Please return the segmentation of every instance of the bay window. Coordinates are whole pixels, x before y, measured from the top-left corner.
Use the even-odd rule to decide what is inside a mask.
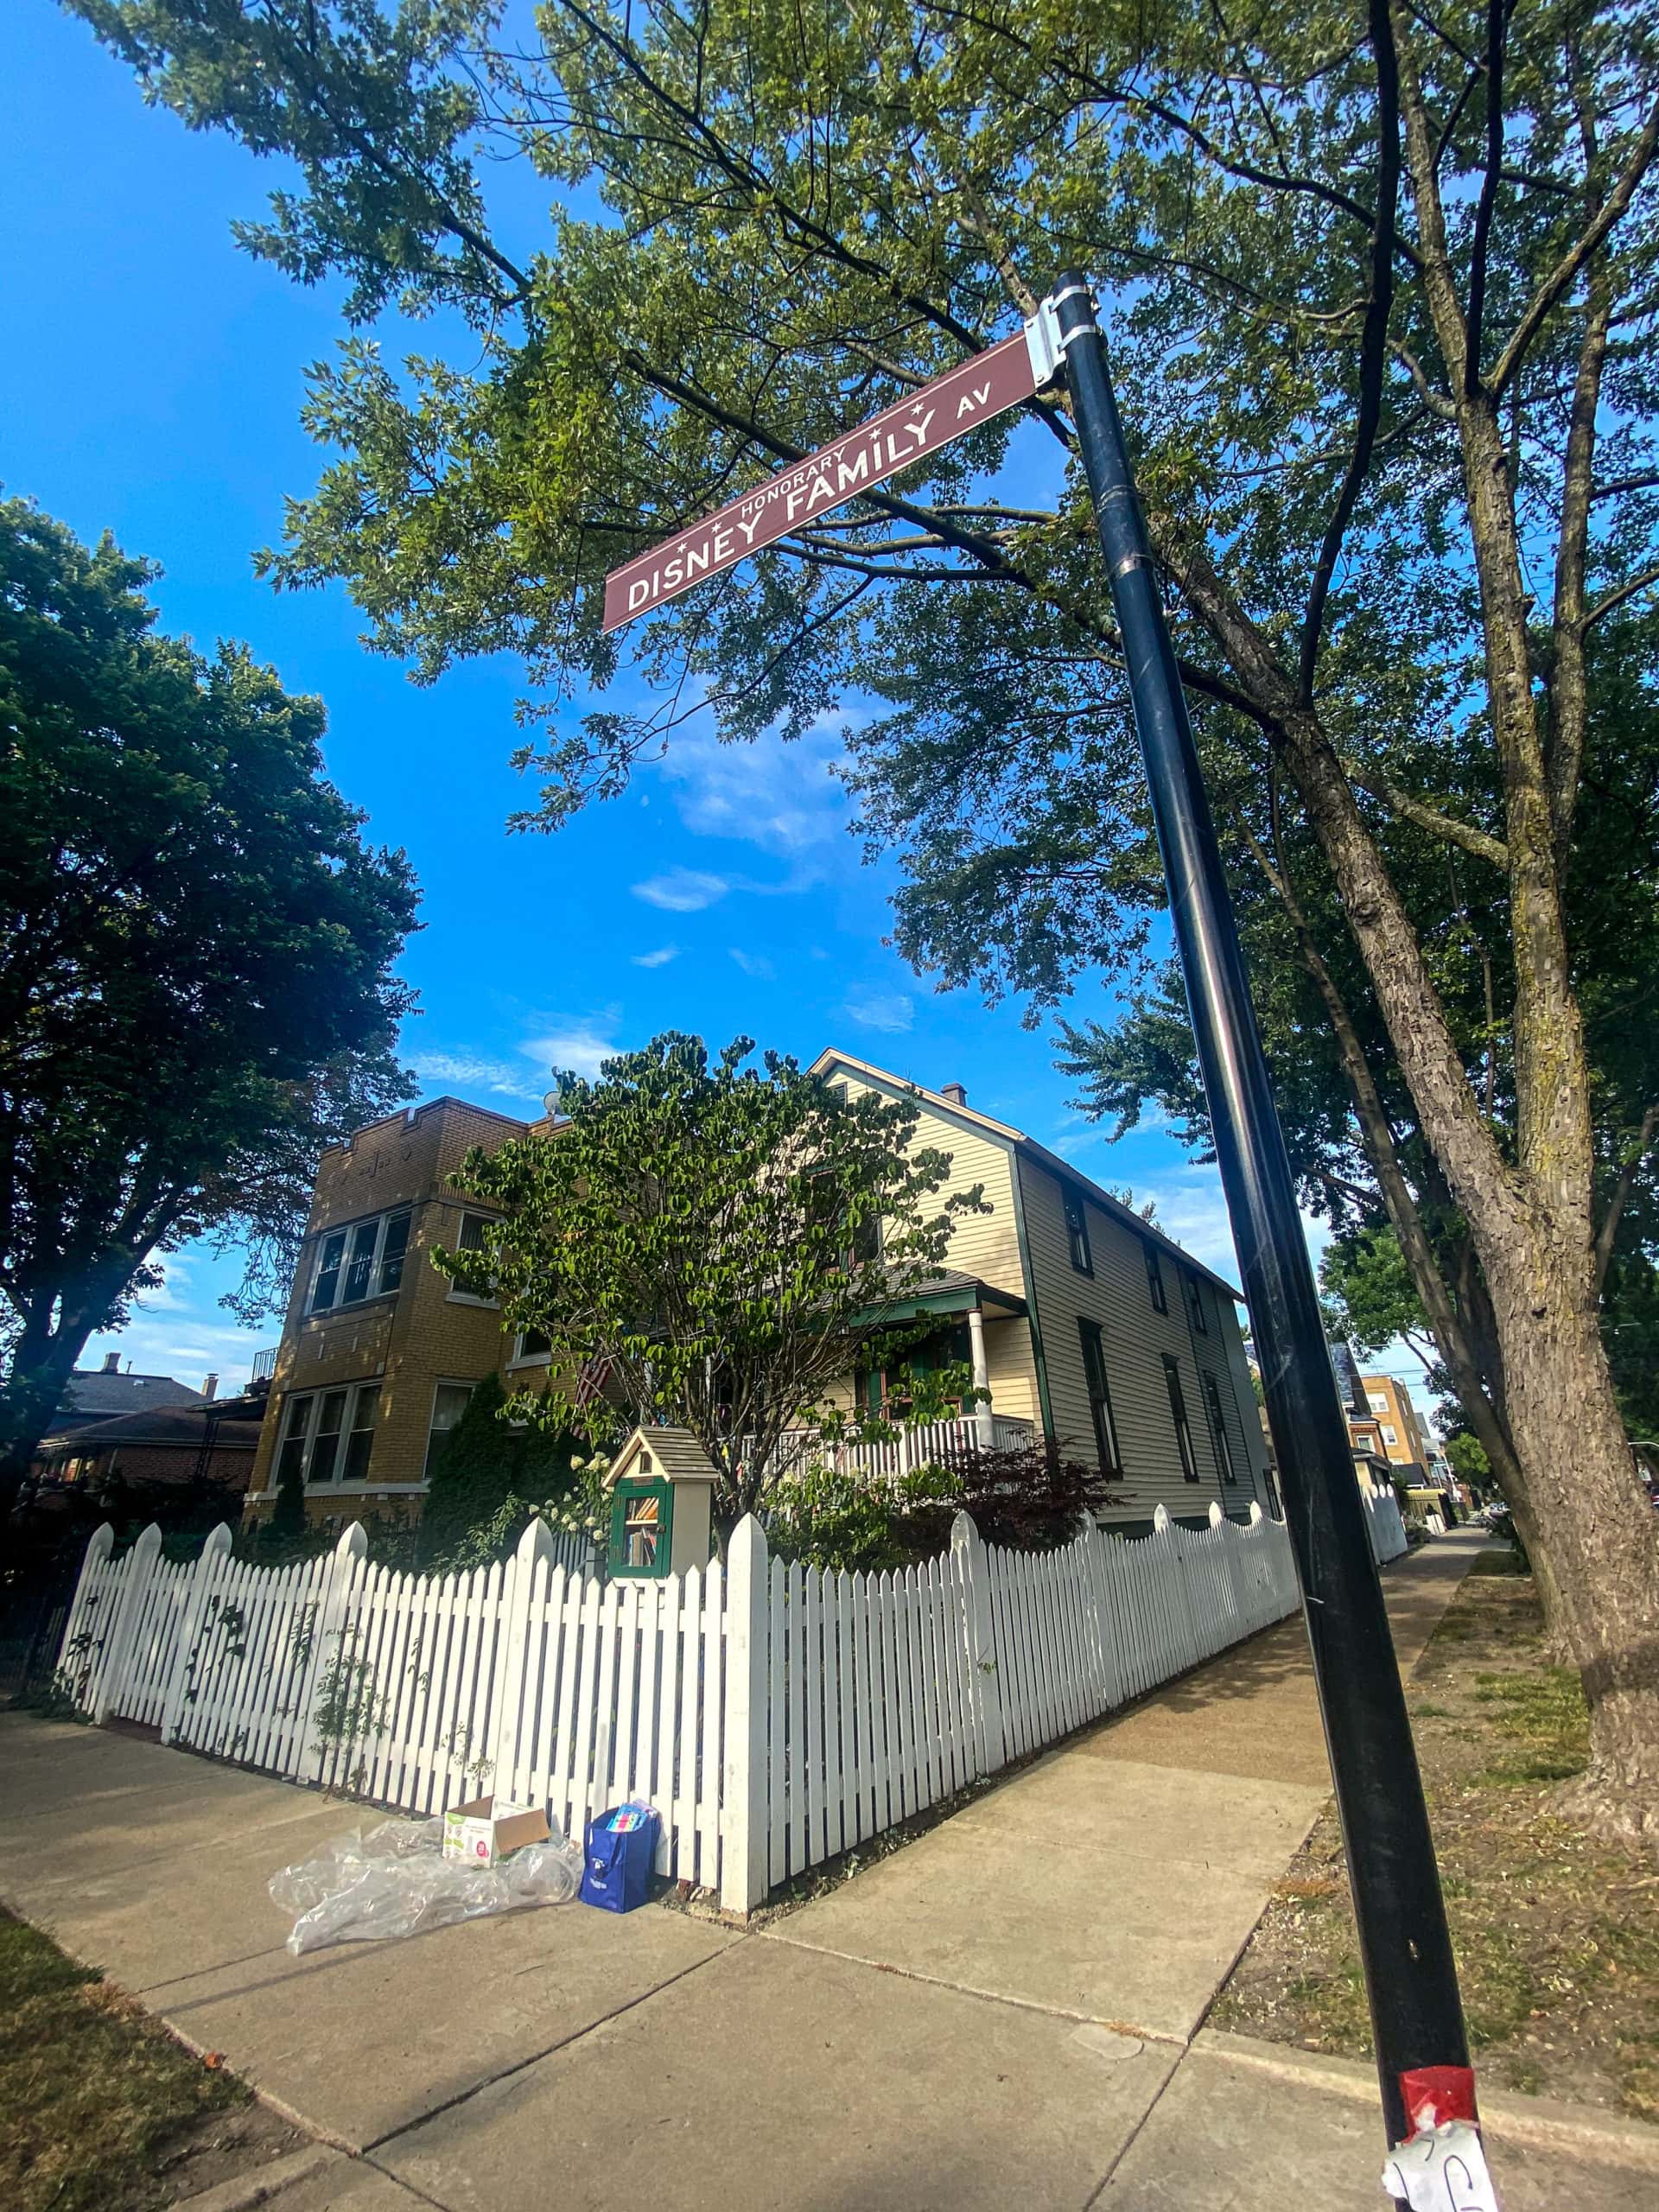
[[[276,1459],[275,1488],[280,1489],[296,1479],[307,1489],[365,1481],[382,1386],[378,1380],[289,1395]]]

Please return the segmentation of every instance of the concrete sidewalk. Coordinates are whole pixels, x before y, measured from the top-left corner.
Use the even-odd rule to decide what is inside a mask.
[[[1276,2212],[1298,2190],[1335,2211],[1382,2205],[1374,2089],[1322,2062],[1194,2031],[1327,1791],[1300,1624],[1289,1623],[1085,1734],[817,1903],[752,1934],[652,1909],[620,1918],[574,1907],[479,1922],[406,1942],[289,1957],[266,1880],[357,1818],[356,1808],[117,1734],[0,1716],[0,1892],[343,2154],[308,2153],[281,2211],[513,2212],[550,2186],[572,2207],[613,2206],[630,2194],[673,2212],[1026,2206],[1137,2212]],[[1659,2155],[1643,2170],[1639,2133],[1529,2130],[1493,2132],[1510,2212],[1569,2205],[1632,2212],[1659,2199]],[[1403,1664],[1414,1664],[1478,1545],[1453,1536],[1391,1569],[1387,1580]]]

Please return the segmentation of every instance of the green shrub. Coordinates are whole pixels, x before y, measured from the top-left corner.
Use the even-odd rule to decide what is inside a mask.
[[[435,1460],[419,1527],[417,1549],[423,1564],[460,1565],[463,1550],[469,1564],[483,1563],[471,1555],[482,1541],[492,1547],[486,1554],[493,1559],[511,1551],[535,1509],[553,1507],[576,1490],[576,1440],[531,1425],[511,1426],[505,1417],[508,1402],[499,1377],[492,1374],[475,1385],[461,1420],[444,1439]]]
[[[1110,1503],[1122,1507],[1128,1501],[1122,1484],[1107,1482],[1093,1465],[1067,1459],[1057,1446],[1036,1445],[1020,1451],[976,1452],[952,1468],[932,1466],[891,1478],[812,1466],[776,1488],[768,1501],[767,1533],[770,1548],[785,1558],[838,1571],[881,1572],[936,1556],[948,1548],[955,1516],[966,1510],[986,1542],[1017,1549],[1046,1550],[1075,1539],[1083,1521]]]

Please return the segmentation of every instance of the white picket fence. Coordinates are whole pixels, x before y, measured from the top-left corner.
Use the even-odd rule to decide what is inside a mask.
[[[1041,1554],[986,1548],[967,1516],[958,1516],[947,1554],[899,1573],[822,1573],[772,1559],[753,1517],[734,1532],[727,1562],[662,1580],[601,1581],[569,1564],[544,1525],[533,1524],[511,1560],[470,1574],[421,1578],[369,1563],[361,1527],[347,1529],[334,1553],[280,1569],[232,1560],[229,1529],[216,1530],[194,1563],[164,1562],[154,1527],[117,1561],[106,1527],[92,1538],[67,1628],[60,1669],[65,1688],[95,1721],[118,1716],[158,1726],[162,1740],[418,1815],[485,1790],[546,1806],[568,1834],[617,1801],[648,1799],[662,1815],[658,1872],[717,1890],[723,1906],[746,1913],[774,1886],[1195,1664],[1294,1610],[1298,1589],[1287,1530],[1254,1508],[1249,1525],[1230,1522],[1214,1504],[1205,1529],[1183,1529],[1160,1507],[1151,1535],[1129,1540],[1087,1524],[1071,1545]]]
[[[1361,1486],[1361,1494],[1366,1508],[1368,1529],[1374,1560],[1380,1567],[1404,1554],[1409,1548],[1404,1522],[1394,1489]]]

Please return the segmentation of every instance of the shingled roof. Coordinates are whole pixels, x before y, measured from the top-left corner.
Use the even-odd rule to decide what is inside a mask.
[[[206,1402],[200,1391],[170,1376],[156,1374],[75,1370],[54,1414],[52,1430],[54,1435],[73,1423],[169,1406],[188,1406]]]
[[[671,1427],[635,1428],[618,1453],[611,1469],[613,1480],[632,1473],[642,1452],[648,1451],[652,1460],[651,1473],[671,1479],[718,1480],[718,1471],[693,1433],[688,1430]]]

